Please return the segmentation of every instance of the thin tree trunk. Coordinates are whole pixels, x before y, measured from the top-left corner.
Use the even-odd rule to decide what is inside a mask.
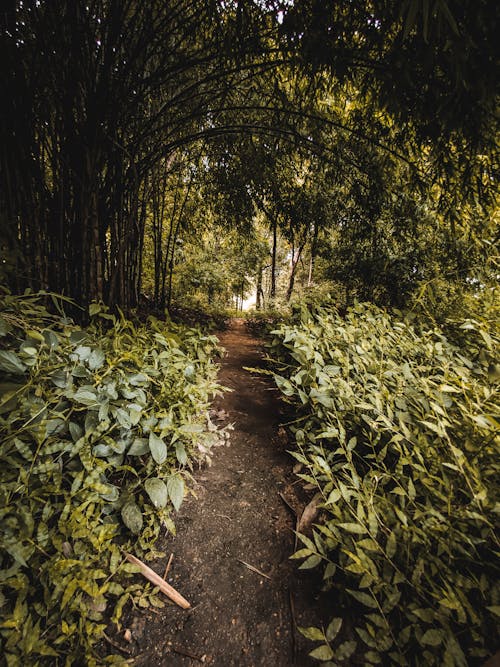
[[[271,276],[270,297],[271,301],[274,301],[276,296],[276,272],[277,250],[277,220],[274,218],[272,222],[273,240],[272,250],[271,267]]]
[[[319,229],[317,224],[314,224],[314,229],[310,255],[309,269],[307,285],[309,288],[313,282],[313,275],[317,249],[318,233]]]
[[[289,282],[286,295],[286,300],[289,301],[293,292],[294,285],[295,281],[296,272],[302,253],[305,243],[305,241],[298,249],[296,252],[292,249],[291,271],[290,273]]]
[[[263,305],[263,267],[261,262],[258,267],[257,273],[256,290],[256,310],[261,310]]]

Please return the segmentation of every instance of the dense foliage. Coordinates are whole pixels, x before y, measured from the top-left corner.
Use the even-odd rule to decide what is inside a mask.
[[[27,294],[17,298],[4,293],[0,307],[0,370],[4,378],[0,387],[0,646],[8,666],[39,664],[96,664],[94,648],[105,628],[104,617],[119,623],[124,604],[163,606],[151,585],[132,581],[129,575],[138,569],[125,561],[124,552],[130,549],[148,559],[156,554],[154,544],[161,530],[174,531],[173,510],[178,509],[187,490],[185,483],[195,462],[209,459],[211,448],[225,439],[209,419],[209,401],[219,391],[213,359],[217,339],[194,330],[149,318],[145,326],[108,314],[102,306],[91,304],[92,325],[82,330],[63,314],[64,301],[53,298],[60,314],[49,314],[43,296]]]
[[[201,207],[206,215],[218,211],[218,202],[198,195],[221,177],[237,194],[229,206],[250,224],[249,203],[257,206],[273,231],[271,298],[275,293],[277,239],[281,234],[292,253],[288,290],[292,291],[300,260],[309,244],[314,257],[318,229],[334,222],[342,235],[346,222],[335,218],[352,200],[364,202],[347,221],[347,239],[362,231],[364,259],[373,259],[382,245],[367,234],[378,218],[377,192],[386,192],[377,172],[394,169],[384,163],[387,156],[410,168],[402,182],[421,180],[443,202],[450,225],[462,219],[464,202],[478,208],[491,206],[497,150],[497,5],[489,0],[440,0],[436,2],[373,0],[369,3],[267,0],[150,0],[146,3],[105,0],[7,0],[0,17],[1,94],[0,119],[0,275],[16,293],[27,287],[65,293],[86,307],[94,299],[129,310],[139,303],[145,271],[152,271],[152,295],[158,308],[170,304],[172,275],[180,233]],[[397,239],[385,249],[392,278],[402,268],[404,278],[411,274]],[[322,198],[324,182],[340,196]],[[244,137],[246,144],[243,159],[238,144]],[[408,207],[395,207],[404,218]],[[246,174],[232,167],[240,161]]]
[[[276,328],[270,351],[275,365],[275,381],[283,396],[292,403],[297,414],[290,427],[297,447],[293,454],[303,467],[300,477],[321,494],[322,515],[311,536],[300,535],[303,546],[294,556],[304,560],[303,568],[320,567],[336,611],[326,630],[306,627],[304,635],[321,643],[311,654],[331,666],[359,660],[366,665],[479,665],[496,647],[500,601],[497,524],[499,476],[498,451],[499,439],[498,290],[484,315],[448,324],[454,343],[438,328],[396,311],[388,313],[372,305],[355,304],[343,318],[331,307],[302,308],[295,323]],[[478,314],[486,305],[476,296]]]

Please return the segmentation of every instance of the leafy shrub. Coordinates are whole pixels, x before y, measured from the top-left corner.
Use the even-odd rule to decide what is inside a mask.
[[[123,552],[132,548],[148,557],[155,555],[154,544],[162,527],[173,532],[172,509],[178,509],[186,492],[185,481],[195,461],[205,460],[224,435],[210,421],[208,410],[210,398],[219,391],[212,356],[216,348],[216,338],[151,318],[145,325],[136,326],[122,317],[116,318],[94,303],[90,308],[93,323],[84,330],[73,325],[62,313],[62,300],[53,298],[61,313],[55,317],[47,311],[40,296],[13,297],[7,294],[0,301],[0,369],[4,377],[0,389],[0,645],[8,666],[25,665],[97,664],[94,647],[105,629],[104,619],[111,615],[117,624],[127,601],[139,606],[163,605],[149,584],[130,582],[130,575],[138,569],[125,561]],[[123,662],[118,656],[108,656],[107,662]]]
[[[214,331],[221,331],[226,330],[230,316],[229,310],[220,308],[208,307],[190,306],[175,304],[170,310],[170,315],[175,322],[191,327],[198,326],[205,330]]]
[[[460,326],[461,347],[455,345],[438,329],[415,324],[396,312],[390,314],[373,306],[357,304],[342,319],[335,311],[316,308],[314,315],[303,309],[298,323],[277,328],[269,351],[275,365],[275,381],[283,396],[294,405],[298,415],[291,427],[298,447],[293,456],[304,465],[300,477],[322,493],[322,521],[315,526],[312,537],[300,536],[303,546],[293,557],[304,560],[302,568],[322,567],[325,588],[333,592],[337,613],[326,629],[306,628],[303,634],[322,643],[310,654],[331,666],[359,662],[365,665],[478,665],[497,647],[499,606],[498,539],[494,532],[498,513],[499,388],[496,361],[499,336],[476,321],[463,321]]]
[[[266,336],[281,323],[289,319],[290,314],[283,309],[282,310],[274,309],[268,309],[264,310],[251,310],[244,313],[245,319],[245,325],[249,332],[258,336]]]

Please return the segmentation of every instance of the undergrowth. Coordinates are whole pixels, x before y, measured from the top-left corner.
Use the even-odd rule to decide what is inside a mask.
[[[370,305],[356,304],[341,318],[333,308],[302,308],[294,324],[283,324],[274,331],[270,350],[276,383],[286,401],[293,403],[297,418],[290,426],[296,445],[293,455],[302,465],[301,479],[321,493],[321,516],[310,537],[299,535],[303,546],[293,557],[303,559],[302,568],[320,568],[336,614],[321,628],[303,628],[305,636],[320,643],[310,654],[329,667],[354,664],[373,665],[466,666],[483,664],[485,658],[497,649],[500,608],[498,549],[499,428],[498,320],[467,319],[449,324],[448,337],[437,326],[420,324],[398,312],[389,313]]]
[[[145,325],[135,325],[122,317],[115,317],[96,303],[90,306],[91,324],[87,329],[78,328],[63,313],[64,300],[56,296],[27,294],[18,298],[6,293],[0,299],[0,563],[0,649],[8,667],[32,665],[101,665],[95,649],[110,617],[119,626],[124,604],[163,606],[155,588],[134,576],[137,567],[125,561],[125,551],[132,551],[146,560],[156,555],[154,544],[161,530],[175,531],[172,515],[183,501],[193,464],[209,458],[212,447],[221,443],[225,436],[209,420],[209,401],[221,389],[216,382],[216,367],[212,361],[217,340],[196,330],[149,318]],[[43,304],[51,298],[59,313],[51,314]],[[114,654],[103,659],[107,663],[123,663],[123,659]]]

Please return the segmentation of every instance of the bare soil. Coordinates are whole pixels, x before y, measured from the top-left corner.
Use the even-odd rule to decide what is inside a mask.
[[[289,559],[294,550],[295,518],[279,493],[300,513],[307,501],[302,495],[292,471],[294,461],[286,451],[288,446],[284,429],[280,427],[281,405],[269,379],[248,372],[243,368],[263,365],[259,342],[247,333],[242,320],[233,320],[229,330],[219,336],[225,351],[219,381],[233,391],[216,400],[214,413],[225,423],[234,423],[229,446],[215,450],[212,465],[196,473],[195,497],[187,498],[176,518],[177,536],[168,536],[157,546],[167,554],[175,554],[167,580],[193,605],[186,611],[170,604],[155,614],[149,611],[129,617],[126,626],[131,633],[130,651],[140,667],[181,667],[205,664],[220,667],[290,667],[311,667],[314,663],[307,654],[313,646],[296,631],[296,625],[319,624],[319,619],[315,617],[320,585],[315,574],[297,570],[297,562]],[[151,565],[158,573],[164,574],[166,558]],[[116,637],[122,646],[124,637]]]

